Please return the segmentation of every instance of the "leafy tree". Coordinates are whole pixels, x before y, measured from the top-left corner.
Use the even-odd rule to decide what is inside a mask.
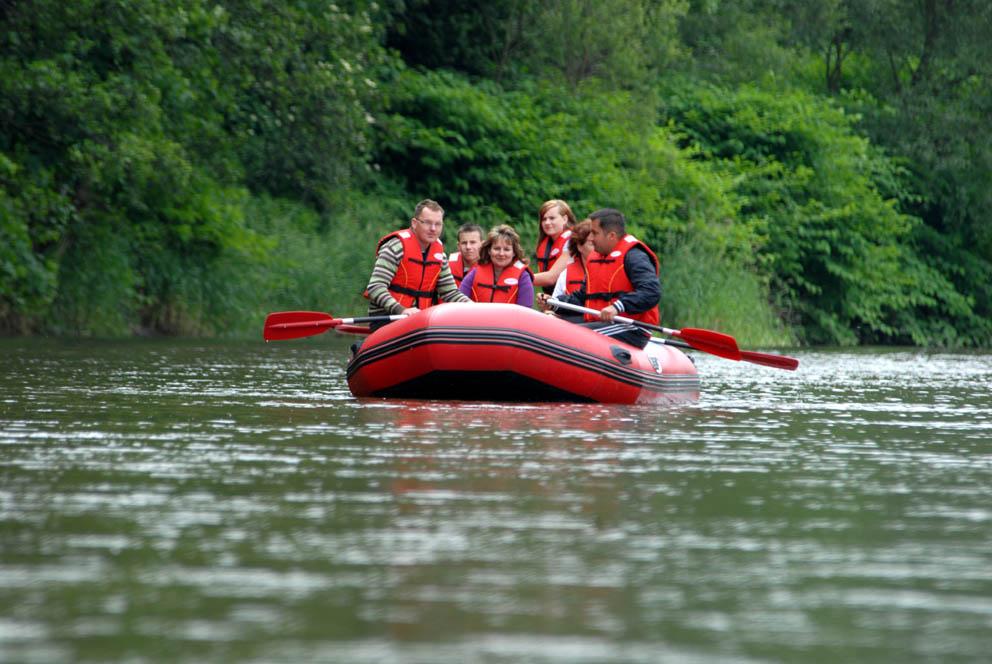
[[[668,112],[677,127],[683,128],[686,142],[699,147],[701,158],[715,160],[735,174],[738,194],[745,200],[740,215],[757,220],[765,235],[761,263],[771,272],[773,288],[784,296],[784,305],[797,313],[811,343],[850,343],[874,341],[925,343],[958,343],[962,340],[947,330],[946,320],[971,327],[979,322],[966,296],[915,252],[912,242],[920,221],[898,211],[896,198],[885,199],[880,191],[899,182],[895,167],[852,130],[851,121],[841,110],[802,93],[774,94],[746,88],[735,92],[715,87],[689,86],[666,94]],[[935,313],[943,318],[936,326],[927,322]]]
[[[413,67],[456,70],[473,76],[490,78],[500,81],[519,75],[521,58],[536,45],[537,32],[535,22],[542,4],[536,0],[505,0],[497,2],[480,3],[469,0],[395,0],[391,6],[391,17],[386,38],[386,45],[399,51],[404,62]]]
[[[408,0],[395,3],[387,43],[398,49],[408,64],[429,69],[449,69],[506,83],[530,76],[562,82],[574,90],[584,81],[595,78],[621,88],[645,86],[659,69],[667,65],[678,51],[676,36],[677,21],[686,9],[684,0],[549,0],[507,0],[482,4],[460,0]]]
[[[684,232],[691,226],[712,244],[732,245],[742,254],[751,240],[747,228],[732,229],[735,206],[725,196],[728,183],[717,173],[706,170],[674,145],[665,129],[656,127],[654,114],[633,103],[630,95],[615,92],[572,97],[561,86],[545,85],[506,91],[492,84],[478,85],[452,73],[407,72],[388,88],[387,113],[382,120],[376,161],[386,175],[400,180],[406,190],[439,199],[458,220],[496,221],[517,220],[525,236],[536,233],[536,212],[541,202],[552,197],[567,199],[579,215],[601,206],[622,208],[652,240],[662,245],[669,234]]]
[[[322,210],[332,209],[365,174],[379,69],[387,63],[371,13],[375,3],[354,2],[347,9],[325,2],[276,3],[263,0],[232,2],[137,0],[36,1],[3,4],[0,42],[0,172],[0,246],[0,270],[5,276],[0,296],[0,318],[8,328],[24,330],[36,327],[83,333],[118,333],[134,326],[161,331],[208,331],[229,293],[218,265],[233,259],[257,260],[268,244],[244,226],[244,206],[250,191],[294,197]]]
[[[507,0],[479,5],[457,0],[230,1],[182,0],[34,0],[0,7],[0,325],[8,330],[114,334],[129,330],[208,334],[231,329],[240,312],[273,299],[325,297],[324,279],[332,279],[350,293],[338,301],[354,307],[368,254],[333,241],[338,233],[371,245],[380,232],[405,221],[410,201],[428,195],[442,199],[453,221],[515,221],[529,243],[536,233],[535,209],[548,197],[566,198],[580,214],[608,205],[625,210],[634,230],[667,257],[676,293],[666,294],[667,313],[720,321],[720,311],[748,311],[728,304],[742,299],[764,309],[754,339],[783,338],[763,300],[770,291],[809,341],[992,344],[991,126],[992,90],[987,45],[992,9],[977,0],[836,0],[789,2],[781,0]]]
[[[992,302],[984,285],[992,279],[992,254],[990,248],[992,194],[986,184],[992,176],[992,128],[985,119],[992,114],[992,62],[988,57],[988,35],[992,33],[992,10],[988,3],[895,0],[784,2],[780,0],[694,1],[679,29],[691,56],[681,63],[683,71],[731,86],[753,81],[768,89],[787,92],[797,87],[832,95],[861,122],[855,126],[902,165],[889,192],[901,212],[923,220],[903,240],[938,277],[969,303],[952,316],[939,306],[929,315],[956,330],[956,334],[934,333],[933,337],[943,343],[992,344],[988,322],[992,317]],[[923,307],[908,316],[920,321]],[[912,333],[913,339],[930,337],[926,333]]]
[[[537,22],[539,29],[537,42],[528,57],[534,68],[560,76],[567,86],[574,89],[587,79],[594,78],[609,82],[615,88],[635,88],[647,83],[677,52],[675,37],[676,21],[684,11],[684,3],[678,0],[668,0],[664,2],[632,2],[628,0],[555,0],[544,4]]]
[[[219,89],[230,102],[221,107],[224,115],[218,119],[243,168],[246,184],[256,191],[298,198],[323,210],[340,203],[340,192],[364,176],[370,148],[370,131],[377,108],[379,78],[390,64],[379,44],[382,29],[376,21],[375,3],[355,2],[350,12],[333,2],[282,3],[265,0],[226,3],[218,24],[203,53],[209,66],[206,80],[196,82],[198,87]],[[209,142],[198,142],[200,146],[209,147]]]

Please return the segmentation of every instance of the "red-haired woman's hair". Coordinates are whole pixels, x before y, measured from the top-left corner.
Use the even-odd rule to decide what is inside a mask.
[[[591,221],[587,218],[575,225],[572,231],[572,235],[569,239],[569,253],[574,258],[578,258],[581,256],[579,248],[585,244],[591,231]]]

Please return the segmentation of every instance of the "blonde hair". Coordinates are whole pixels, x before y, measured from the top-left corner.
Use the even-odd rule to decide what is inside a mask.
[[[538,214],[539,230],[538,244],[547,236],[543,228],[542,221],[547,211],[554,207],[558,207],[559,211],[567,218],[566,229],[571,228],[577,223],[577,219],[574,213],[570,207],[565,201],[558,199],[552,199],[545,202],[540,206]]]
[[[481,244],[479,263],[484,264],[491,262],[490,250],[492,245],[497,239],[501,239],[510,243],[513,249],[515,260],[521,261],[526,265],[528,260],[521,244],[520,238],[516,231],[510,226],[506,224],[501,224],[491,229],[486,240]]]

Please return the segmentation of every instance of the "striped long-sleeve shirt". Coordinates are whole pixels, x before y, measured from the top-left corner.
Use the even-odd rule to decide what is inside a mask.
[[[404,308],[392,295],[388,289],[398,270],[404,254],[402,240],[394,236],[380,247],[367,288],[370,316],[400,314]],[[458,290],[445,257],[435,288],[439,300],[450,302],[467,302],[472,301]]]

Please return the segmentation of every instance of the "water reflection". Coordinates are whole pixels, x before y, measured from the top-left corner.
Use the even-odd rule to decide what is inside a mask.
[[[894,351],[804,353],[800,372],[784,372],[700,356],[701,400],[673,407],[562,404],[514,405],[352,399],[344,382],[345,342],[285,345],[173,342],[63,344],[5,341],[0,364],[0,578],[0,661],[155,659],[164,638],[177,659],[292,661],[805,661],[828,651],[838,661],[981,660],[992,609],[992,448],[989,443],[992,356]]]

